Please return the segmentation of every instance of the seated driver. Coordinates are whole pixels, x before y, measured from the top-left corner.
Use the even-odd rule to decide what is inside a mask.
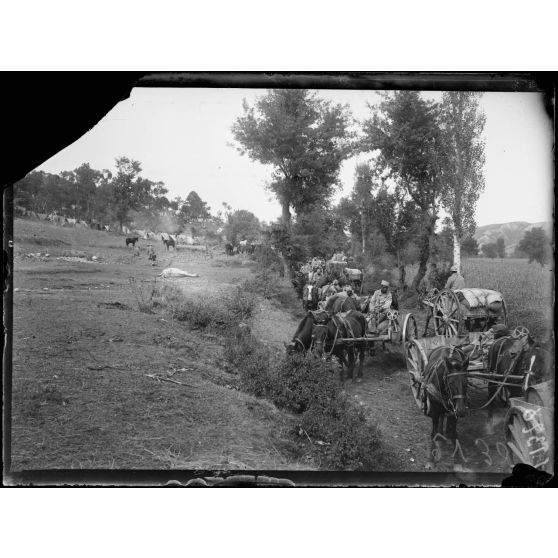
[[[370,300],[368,308],[368,322],[370,331],[386,329],[387,323],[383,326],[379,326],[387,320],[387,312],[390,308],[392,304],[392,295],[389,289],[389,282],[385,280],[381,280],[381,289],[375,291]]]

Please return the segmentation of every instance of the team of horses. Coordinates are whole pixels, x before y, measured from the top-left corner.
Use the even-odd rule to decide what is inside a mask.
[[[443,439],[449,440],[453,448],[454,467],[458,470],[463,468],[462,453],[456,450],[458,441],[457,427],[458,419],[467,415],[469,355],[463,348],[451,346],[441,346],[430,352],[424,374],[425,403],[423,411],[432,421],[430,454],[426,467],[431,469],[440,458],[441,452],[440,444]],[[338,297],[326,311],[308,311],[300,323],[290,343],[285,344],[287,355],[299,352],[312,354],[317,358],[336,358],[340,365],[340,381],[345,382],[345,368],[347,379],[354,379],[354,372],[358,361],[357,380],[363,377],[365,354],[365,343],[351,340],[365,337],[367,324],[361,307],[343,308],[342,304],[350,297]],[[542,382],[553,377],[552,345],[536,342],[529,334],[516,338],[507,331],[490,346],[487,358],[488,368],[492,373],[521,377],[529,375],[532,383]],[[496,382],[488,384],[488,403],[498,403],[496,396],[502,386]],[[521,380],[515,380],[518,384],[506,387],[508,397],[520,396],[523,389]],[[493,406],[489,404],[487,408],[490,423],[493,415]]]

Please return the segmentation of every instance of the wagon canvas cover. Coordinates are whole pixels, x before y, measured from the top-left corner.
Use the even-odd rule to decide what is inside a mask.
[[[486,307],[494,303],[501,303],[503,300],[501,293],[493,290],[478,288],[468,288],[464,289],[455,290],[461,300],[460,293],[462,295],[464,300],[470,308],[475,308]]]

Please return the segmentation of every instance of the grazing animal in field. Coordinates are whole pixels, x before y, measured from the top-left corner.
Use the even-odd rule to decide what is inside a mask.
[[[454,467],[462,467],[462,455],[456,451],[457,437],[457,423],[458,417],[463,417],[466,413],[465,401],[467,393],[467,379],[469,359],[465,352],[458,347],[448,346],[442,346],[436,348],[430,353],[423,377],[423,412],[432,419],[431,443],[430,454],[426,468],[432,468],[435,462],[440,460],[441,450],[441,439],[447,438],[452,442]]]
[[[126,241],[126,247],[127,247],[131,244],[134,248],[137,241],[138,243],[139,237],[137,236],[133,236],[135,237],[126,237],[125,243]]]
[[[234,251],[234,247],[232,243],[229,242],[225,244],[225,253],[230,256],[232,256]]]
[[[165,244],[167,251],[171,248],[169,247],[173,247],[174,250],[176,250],[176,243],[174,239],[170,238],[168,239],[163,239],[163,243]]]

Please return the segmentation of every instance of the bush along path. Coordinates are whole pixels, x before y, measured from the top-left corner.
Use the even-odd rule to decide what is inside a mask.
[[[401,460],[384,440],[380,431],[367,417],[365,410],[348,396],[340,383],[337,363],[319,360],[311,356],[297,355],[288,357],[277,349],[277,339],[271,339],[269,343],[253,334],[252,327],[267,316],[258,311],[258,306],[270,310],[266,303],[259,296],[249,292],[244,285],[218,298],[202,300],[189,296],[183,291],[166,287],[155,296],[155,303],[168,306],[176,320],[186,322],[192,327],[219,334],[224,343],[224,359],[236,374],[238,389],[270,401],[278,408],[294,416],[292,435],[293,439],[311,449],[313,460],[322,470],[385,471],[401,470]],[[286,314],[286,320],[289,325],[294,319]],[[259,335],[266,333],[259,328]]]

